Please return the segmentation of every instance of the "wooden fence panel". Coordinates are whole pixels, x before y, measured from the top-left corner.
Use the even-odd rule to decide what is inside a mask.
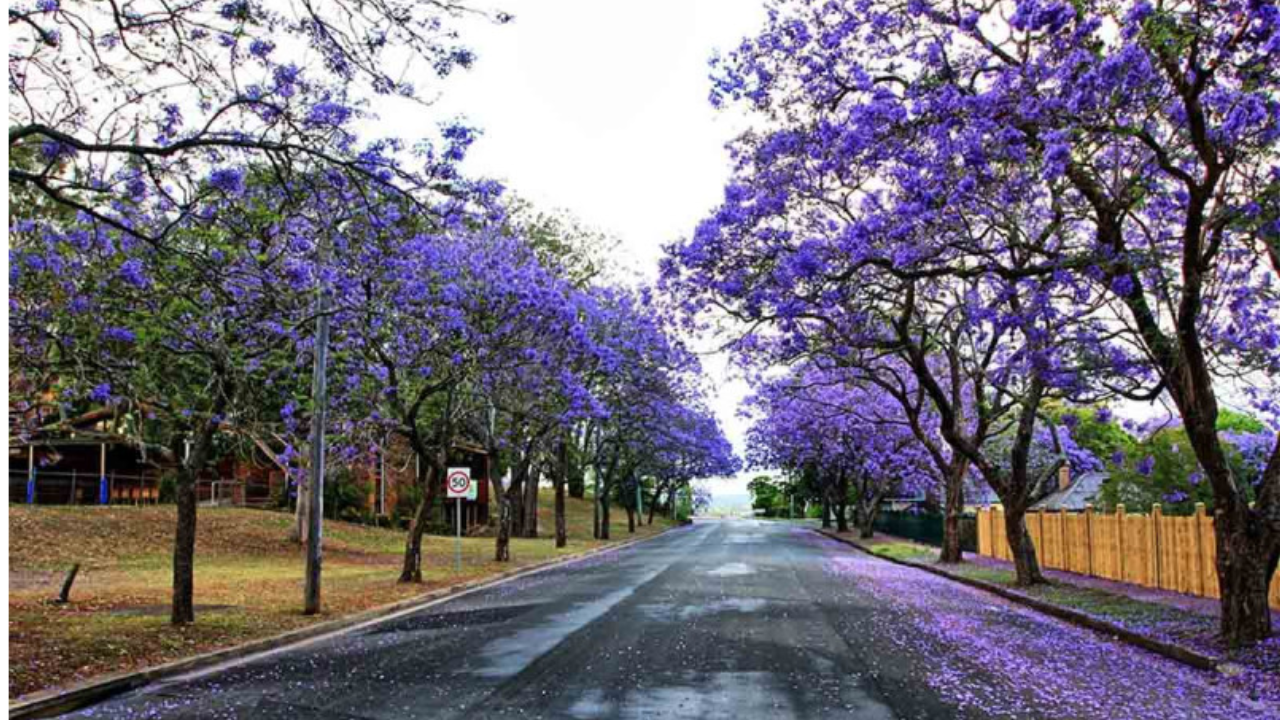
[[[1203,504],[1198,504],[1193,516],[1167,516],[1157,504],[1149,514],[1127,514],[1121,504],[1115,513],[1095,513],[1090,505],[1084,512],[1028,512],[1025,524],[1042,568],[1056,569],[1210,598],[1219,598],[1215,561],[1216,544],[1213,519],[1206,514]],[[1008,561],[1012,557],[1008,545],[1003,508],[995,506],[978,510],[978,554]],[[1270,585],[1269,602],[1273,608],[1280,609],[1280,573]]]
[[[1203,569],[1204,596],[1216,598],[1220,597],[1218,581],[1216,570],[1216,540],[1213,521],[1205,512],[1203,504],[1197,504],[1197,520],[1198,536],[1200,540],[1200,565]]]
[[[1004,522],[1004,513],[1002,508],[995,508],[992,515],[993,543],[996,552],[995,557],[1007,561],[1012,559],[1008,544],[1006,528]]]
[[[1089,554],[1087,544],[1087,516],[1082,513],[1073,513],[1063,512],[1065,525],[1067,529],[1065,540],[1068,551],[1068,561],[1065,569],[1080,574],[1090,574]]]
[[[1126,563],[1127,574],[1126,581],[1135,584],[1149,587],[1154,584],[1155,539],[1149,515],[1131,515],[1126,518],[1126,547],[1130,549],[1130,558]]]
[[[1168,590],[1176,590],[1178,586],[1177,545],[1174,530],[1177,517],[1170,517],[1158,516],[1157,520],[1161,539],[1159,557],[1160,568],[1159,573],[1160,581],[1158,587]]]
[[[991,541],[989,526],[991,512],[990,508],[979,508],[976,512],[978,532],[978,555],[991,557],[992,553],[990,545]]]
[[[1108,579],[1118,579],[1118,545],[1115,529],[1118,521],[1115,515],[1097,515],[1094,519],[1094,542],[1095,573],[1100,577]]]

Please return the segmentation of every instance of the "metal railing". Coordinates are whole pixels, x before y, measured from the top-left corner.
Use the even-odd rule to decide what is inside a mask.
[[[9,503],[53,505],[153,505],[161,502],[162,475],[158,473],[129,474],[110,471],[104,476],[75,470],[59,471],[38,469],[30,475],[25,472],[9,470]],[[272,501],[271,482],[254,478],[242,480],[214,476],[200,479],[197,483],[197,499],[201,504],[223,506],[264,506]]]

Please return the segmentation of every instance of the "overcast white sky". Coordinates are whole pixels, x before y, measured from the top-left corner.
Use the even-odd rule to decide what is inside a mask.
[[[382,128],[407,139],[431,133],[427,126],[458,115],[483,130],[465,166],[470,174],[495,178],[540,207],[566,209],[584,222],[621,240],[621,264],[645,277],[654,278],[662,245],[689,232],[720,199],[729,168],[724,144],[745,127],[743,116],[713,110],[709,103],[708,61],[716,49],[729,50],[764,22],[761,0],[650,0],[641,3],[610,0],[511,0],[500,6],[516,16],[507,26],[474,21],[464,27],[464,40],[479,54],[475,68],[448,78],[432,110],[388,108],[381,113]],[[708,357],[703,360],[717,391],[713,407],[740,452],[744,427],[734,415],[746,385],[727,376],[724,358]],[[745,503],[744,480],[715,482],[711,488],[718,505]]]

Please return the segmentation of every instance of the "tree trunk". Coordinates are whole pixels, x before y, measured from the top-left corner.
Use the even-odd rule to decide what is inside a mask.
[[[606,486],[597,501],[600,509],[600,526],[599,539],[610,540],[610,509],[608,499],[608,489]]]
[[[652,525],[656,510],[661,498],[663,490],[663,485],[659,482],[655,488],[654,495],[649,505],[647,525]]]
[[[610,520],[608,496],[615,476],[619,459],[619,452],[616,448],[613,453],[607,470],[602,479],[598,467],[596,475],[596,493],[595,504],[598,510],[597,539],[610,540]]]
[[[567,444],[562,436],[557,449],[557,455],[556,472],[553,480],[555,496],[554,504],[555,524],[555,547],[562,548],[567,546],[566,500],[565,499],[568,468]]]
[[[1215,560],[1220,592],[1220,631],[1225,642],[1234,647],[1256,643],[1271,636],[1271,613],[1268,601],[1269,584],[1280,556],[1280,537],[1267,519],[1277,514],[1277,484],[1280,480],[1280,436],[1276,441],[1257,490],[1257,507],[1250,508],[1241,491],[1241,479],[1234,477],[1216,430],[1218,410],[1212,384],[1201,357],[1197,359],[1198,373],[1185,366],[1176,367],[1170,389],[1184,421],[1184,428],[1202,468],[1214,491],[1216,555]]]
[[[1005,516],[1006,532],[1011,553],[1014,560],[1016,575],[1015,584],[1022,587],[1046,583],[1039,566],[1034,546],[1025,525],[1025,509],[1007,507]]]
[[[216,426],[206,421],[179,467],[176,485],[177,524],[175,530],[171,616],[171,624],[178,625],[194,622],[194,560],[196,539],[198,498],[197,491],[198,474],[206,464]],[[220,414],[225,409],[225,403],[216,403],[213,413]]]
[[[822,529],[830,529],[831,525],[831,509],[829,500],[824,496],[822,500]]]
[[[1237,507],[1234,512],[1228,510],[1215,513],[1216,567],[1219,583],[1221,602],[1220,630],[1224,640],[1233,648],[1267,639],[1271,634],[1271,614],[1268,599],[1270,581],[1280,557],[1280,548],[1263,546],[1270,539],[1259,519],[1249,517],[1251,512],[1247,507]]]
[[[874,533],[874,524],[879,511],[879,507],[883,498],[883,494],[877,494],[871,500],[869,504],[863,506],[860,513],[859,536],[864,539],[869,539],[873,537]]]
[[[595,472],[594,484],[593,511],[593,539],[601,539],[601,504],[600,500],[601,490],[601,486],[598,466]]]
[[[525,506],[523,500],[524,480],[522,472],[518,466],[512,474],[512,482],[506,493],[510,495],[510,526],[509,530],[512,537],[522,537],[524,530],[524,518]]]
[[[173,561],[173,577],[171,623],[176,625],[194,622],[194,561],[197,515],[197,490],[195,473],[185,461],[177,474],[176,489],[177,521]]]
[[[525,485],[523,489],[523,529],[522,537],[529,538],[538,538],[538,498],[539,484],[538,471],[531,469],[526,471]]]
[[[837,511],[837,532],[841,533],[845,533],[849,532],[848,514],[849,478],[846,472],[841,471],[838,477],[836,489],[837,496],[834,503]]]
[[[963,512],[963,483],[968,467],[964,461],[955,460],[945,478],[944,524],[942,546],[939,562],[948,564],[959,563],[963,561],[960,533],[960,522]]]
[[[408,530],[401,574],[397,582],[406,583],[422,583],[421,563],[422,549],[422,538],[429,523],[435,496],[435,486],[439,478],[434,463],[420,463],[418,485],[421,491],[421,496]]]
[[[514,501],[512,490],[499,493],[499,515],[498,530],[495,543],[495,562],[508,562],[510,558],[510,540],[512,532]]]
[[[574,467],[566,467],[568,496],[577,499],[585,499],[585,492],[586,488],[585,475],[584,469],[575,465]],[[568,457],[565,464],[569,463]]]
[[[627,506],[626,509],[628,517],[628,531],[630,534],[634,534],[636,530],[636,511],[634,507]]]

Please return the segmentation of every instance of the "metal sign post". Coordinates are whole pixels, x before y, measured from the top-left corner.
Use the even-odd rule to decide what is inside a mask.
[[[456,505],[456,516],[457,520],[455,546],[455,572],[460,573],[461,569],[462,506],[463,500],[475,500],[477,496],[477,487],[471,478],[470,468],[449,468],[446,475],[446,498],[454,500]]]
[[[304,594],[304,615],[318,614],[321,608],[323,488],[325,475],[327,406],[328,402],[327,377],[327,360],[330,330],[329,297],[324,288],[319,286],[317,302],[316,335],[314,347],[313,386],[313,409],[311,421],[311,445]],[[320,239],[319,261],[322,266],[328,263],[330,256],[330,240],[327,234]]]

